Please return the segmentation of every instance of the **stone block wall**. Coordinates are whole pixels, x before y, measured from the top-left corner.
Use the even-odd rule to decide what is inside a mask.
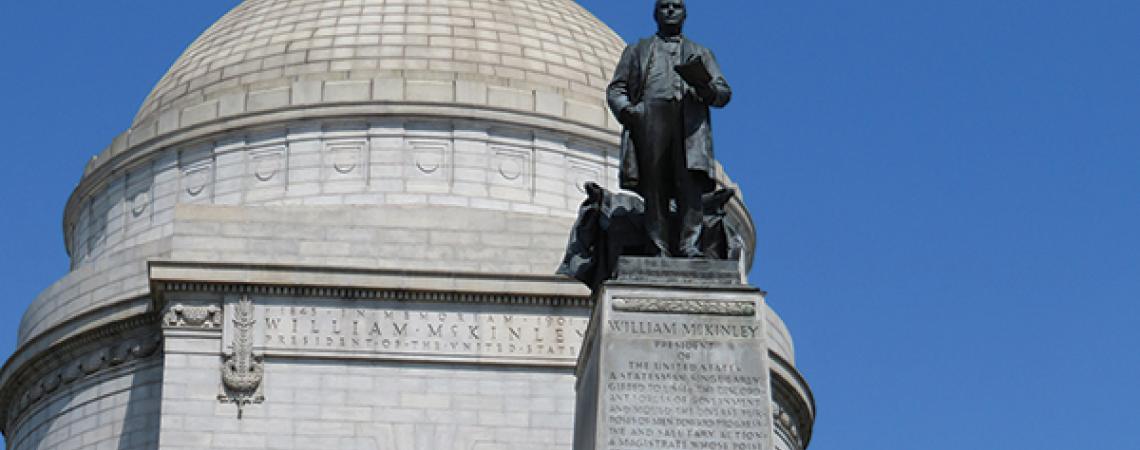
[[[100,448],[115,449],[301,449],[324,448],[417,450],[551,450],[571,447],[575,396],[574,360],[586,326],[586,303],[569,282],[520,277],[497,279],[487,275],[451,276],[437,272],[338,270],[325,266],[302,267],[171,262],[150,271],[162,314],[145,314],[89,332],[106,340],[73,351],[69,344],[48,354],[41,352],[31,372],[18,372],[4,383],[20,395],[5,404],[12,449]],[[775,388],[774,404],[789,415],[777,430],[789,450],[797,450],[810,434],[810,393],[785,358],[793,353],[783,326],[768,327],[776,378],[790,382]],[[249,296],[255,300],[252,350],[264,370],[257,401],[238,409],[223,386],[222,367],[226,357],[239,351],[234,323],[241,320],[233,302]],[[359,344],[372,335],[375,320],[385,341]],[[156,321],[163,325],[161,346],[151,335]],[[220,207],[204,206],[205,210],[216,214]]]
[[[184,450],[251,448],[290,450],[329,449],[392,450],[563,450],[571,446],[574,402],[574,379],[570,369],[518,369],[480,366],[456,367],[416,364],[305,360],[269,360],[266,365],[265,404],[248,406],[239,421],[236,406],[218,403],[217,355],[167,357],[167,371],[171,374],[164,397],[162,450]]]
[[[21,346],[30,345],[32,338],[42,338],[34,345],[46,345],[71,335],[118,320],[143,313],[149,308],[147,269],[147,259],[169,255],[171,240],[167,238],[122,249],[107,255],[100,260],[75,269],[38,295],[24,314],[18,331],[18,341]],[[54,329],[57,325],[84,315],[85,319],[62,329]],[[173,230],[173,223],[167,227]]]
[[[524,320],[573,314],[575,327],[585,327],[585,310],[579,306],[567,309],[538,306],[539,299],[518,302],[513,308],[475,303],[425,303],[364,300],[348,301],[306,296],[277,297],[256,295],[252,345],[243,347],[234,326],[219,326],[217,321],[241,321],[233,303],[218,311],[222,315],[195,322],[166,321],[160,449],[167,450],[235,449],[480,450],[563,450],[571,447],[575,401],[574,346],[551,359],[532,354],[496,353],[483,346],[508,341],[530,346],[562,334],[540,332],[536,320],[513,334],[484,325],[482,332],[469,334],[468,325],[510,316],[521,325]],[[245,351],[257,355],[262,377],[252,402],[242,406],[223,400],[237,397],[223,386],[220,367],[226,355]],[[398,342],[401,350],[379,345],[336,347],[333,342],[336,327],[328,318],[341,318],[344,335],[359,336],[350,318],[363,319],[359,339],[369,336],[368,318],[385,320],[384,329],[397,324],[395,335],[378,335]],[[191,291],[168,294],[182,308],[200,308],[218,301],[218,294],[197,292]],[[452,350],[444,341],[438,346],[408,348],[423,339],[448,341],[475,343],[471,350]],[[294,347],[285,337],[315,336],[316,341]],[[282,285],[252,291],[293,292]],[[448,322],[431,333],[431,326],[446,317]],[[568,345],[577,345],[578,336],[570,332]],[[408,315],[384,313],[408,308]],[[445,331],[454,325],[457,335]],[[285,335],[279,343],[273,334]],[[439,298],[463,296],[440,294]]]
[[[178,209],[172,258],[181,261],[217,261],[328,266],[542,275],[554,273],[563,254],[573,219],[452,207],[395,206],[382,208],[371,206],[319,206],[303,207],[279,206],[254,208],[186,205]]]
[[[37,403],[21,418],[19,426],[11,428],[15,433],[6,437],[10,450],[70,450],[74,449],[115,450],[150,450],[157,447],[162,378],[162,358],[151,358],[143,362],[128,364],[79,382],[67,385]]]
[[[343,205],[391,206],[412,205],[466,208],[531,214],[546,217],[573,218],[584,195],[581,185],[590,180],[606,186],[616,186],[616,148],[579,140],[564,135],[461,122],[443,121],[363,120],[357,121],[296,122],[256,131],[226,134],[211,141],[172,148],[146,163],[106,180],[105,186],[68,215],[69,248],[75,268],[86,265],[125,249],[172,235],[175,205],[295,205],[314,206]]]

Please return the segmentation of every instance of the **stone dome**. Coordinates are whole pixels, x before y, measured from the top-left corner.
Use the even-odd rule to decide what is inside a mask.
[[[507,276],[551,276],[561,258],[587,180],[616,187],[620,128],[605,105],[604,90],[625,43],[610,29],[572,0],[245,0],[194,41],[152,91],[129,129],[91,161],[67,204],[62,225],[73,271],[41,294],[25,315],[19,337],[23,343],[66,321],[88,313],[107,314],[95,323],[146,311],[149,288],[147,263],[162,260],[463,272]],[[730,214],[752,249],[754,228],[742,200],[730,203]]]
[[[320,0],[246,0],[214,24],[191,45],[156,86],[139,111],[131,127],[138,132],[161,134],[225,116],[296,105],[356,102],[404,102],[472,104],[555,116],[594,126],[604,126],[607,120],[602,93],[624,44],[614,32],[572,0],[366,0],[335,2]]]

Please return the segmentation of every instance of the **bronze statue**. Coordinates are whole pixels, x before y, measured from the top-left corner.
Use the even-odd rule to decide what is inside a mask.
[[[686,15],[684,0],[656,0],[654,13],[659,33],[626,48],[607,91],[609,105],[624,127],[622,138],[620,178],[622,188],[634,191],[641,196],[608,191],[592,182],[584,186],[587,196],[580,208],[559,273],[575,278],[594,289],[615,275],[618,259],[623,256],[695,257],[738,260],[743,257],[745,244],[740,234],[726,219],[726,206],[736,193],[731,189],[717,189],[709,107],[724,107],[731,99],[731,91],[710,51],[680,34]]]
[[[621,187],[638,193],[645,200],[645,227],[648,237],[659,256],[704,257],[700,244],[703,216],[702,195],[710,194],[717,188],[713,179],[715,167],[709,107],[723,107],[731,100],[731,91],[711,51],[680,34],[687,15],[684,0],[656,0],[654,13],[659,32],[625,48],[607,92],[609,106],[624,127],[621,158]],[[676,205],[676,217],[670,211],[671,202]]]

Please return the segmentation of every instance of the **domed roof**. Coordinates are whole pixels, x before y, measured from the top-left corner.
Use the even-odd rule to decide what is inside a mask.
[[[296,105],[303,96],[307,105],[351,101],[435,101],[445,103],[488,103],[506,109],[535,111],[534,103],[487,98],[495,93],[464,93],[462,86],[449,93],[429,84],[402,86],[367,80],[394,79],[454,82],[472,81],[488,87],[509,87],[528,92],[554,92],[564,99],[597,106],[624,44],[612,30],[572,0],[246,0],[208,29],[185,52],[158,83],[137,114],[131,129],[154,127],[150,135],[172,131],[205,120],[256,109],[257,92],[276,92]],[[297,82],[318,82],[313,88],[298,88]],[[239,101],[223,98],[241,92]]]
[[[21,327],[21,343],[91,311],[115,315],[122,311],[106,307],[124,299],[142,299],[149,285],[146,261],[159,260],[369,268],[547,276],[559,262],[587,180],[616,187],[620,128],[607,109],[604,91],[624,45],[620,37],[572,0],[246,0],[204,32],[185,52],[152,91],[130,128],[90,161],[64,212],[63,227],[73,271],[34,302]],[[740,223],[750,251],[754,245],[751,219],[738,196],[730,206],[729,218]]]

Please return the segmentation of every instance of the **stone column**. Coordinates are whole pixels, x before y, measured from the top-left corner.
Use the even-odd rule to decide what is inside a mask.
[[[633,450],[696,449],[773,450],[768,350],[763,292],[744,283],[735,261],[640,258],[621,258],[617,277],[595,292],[596,306],[579,360],[574,450]]]

